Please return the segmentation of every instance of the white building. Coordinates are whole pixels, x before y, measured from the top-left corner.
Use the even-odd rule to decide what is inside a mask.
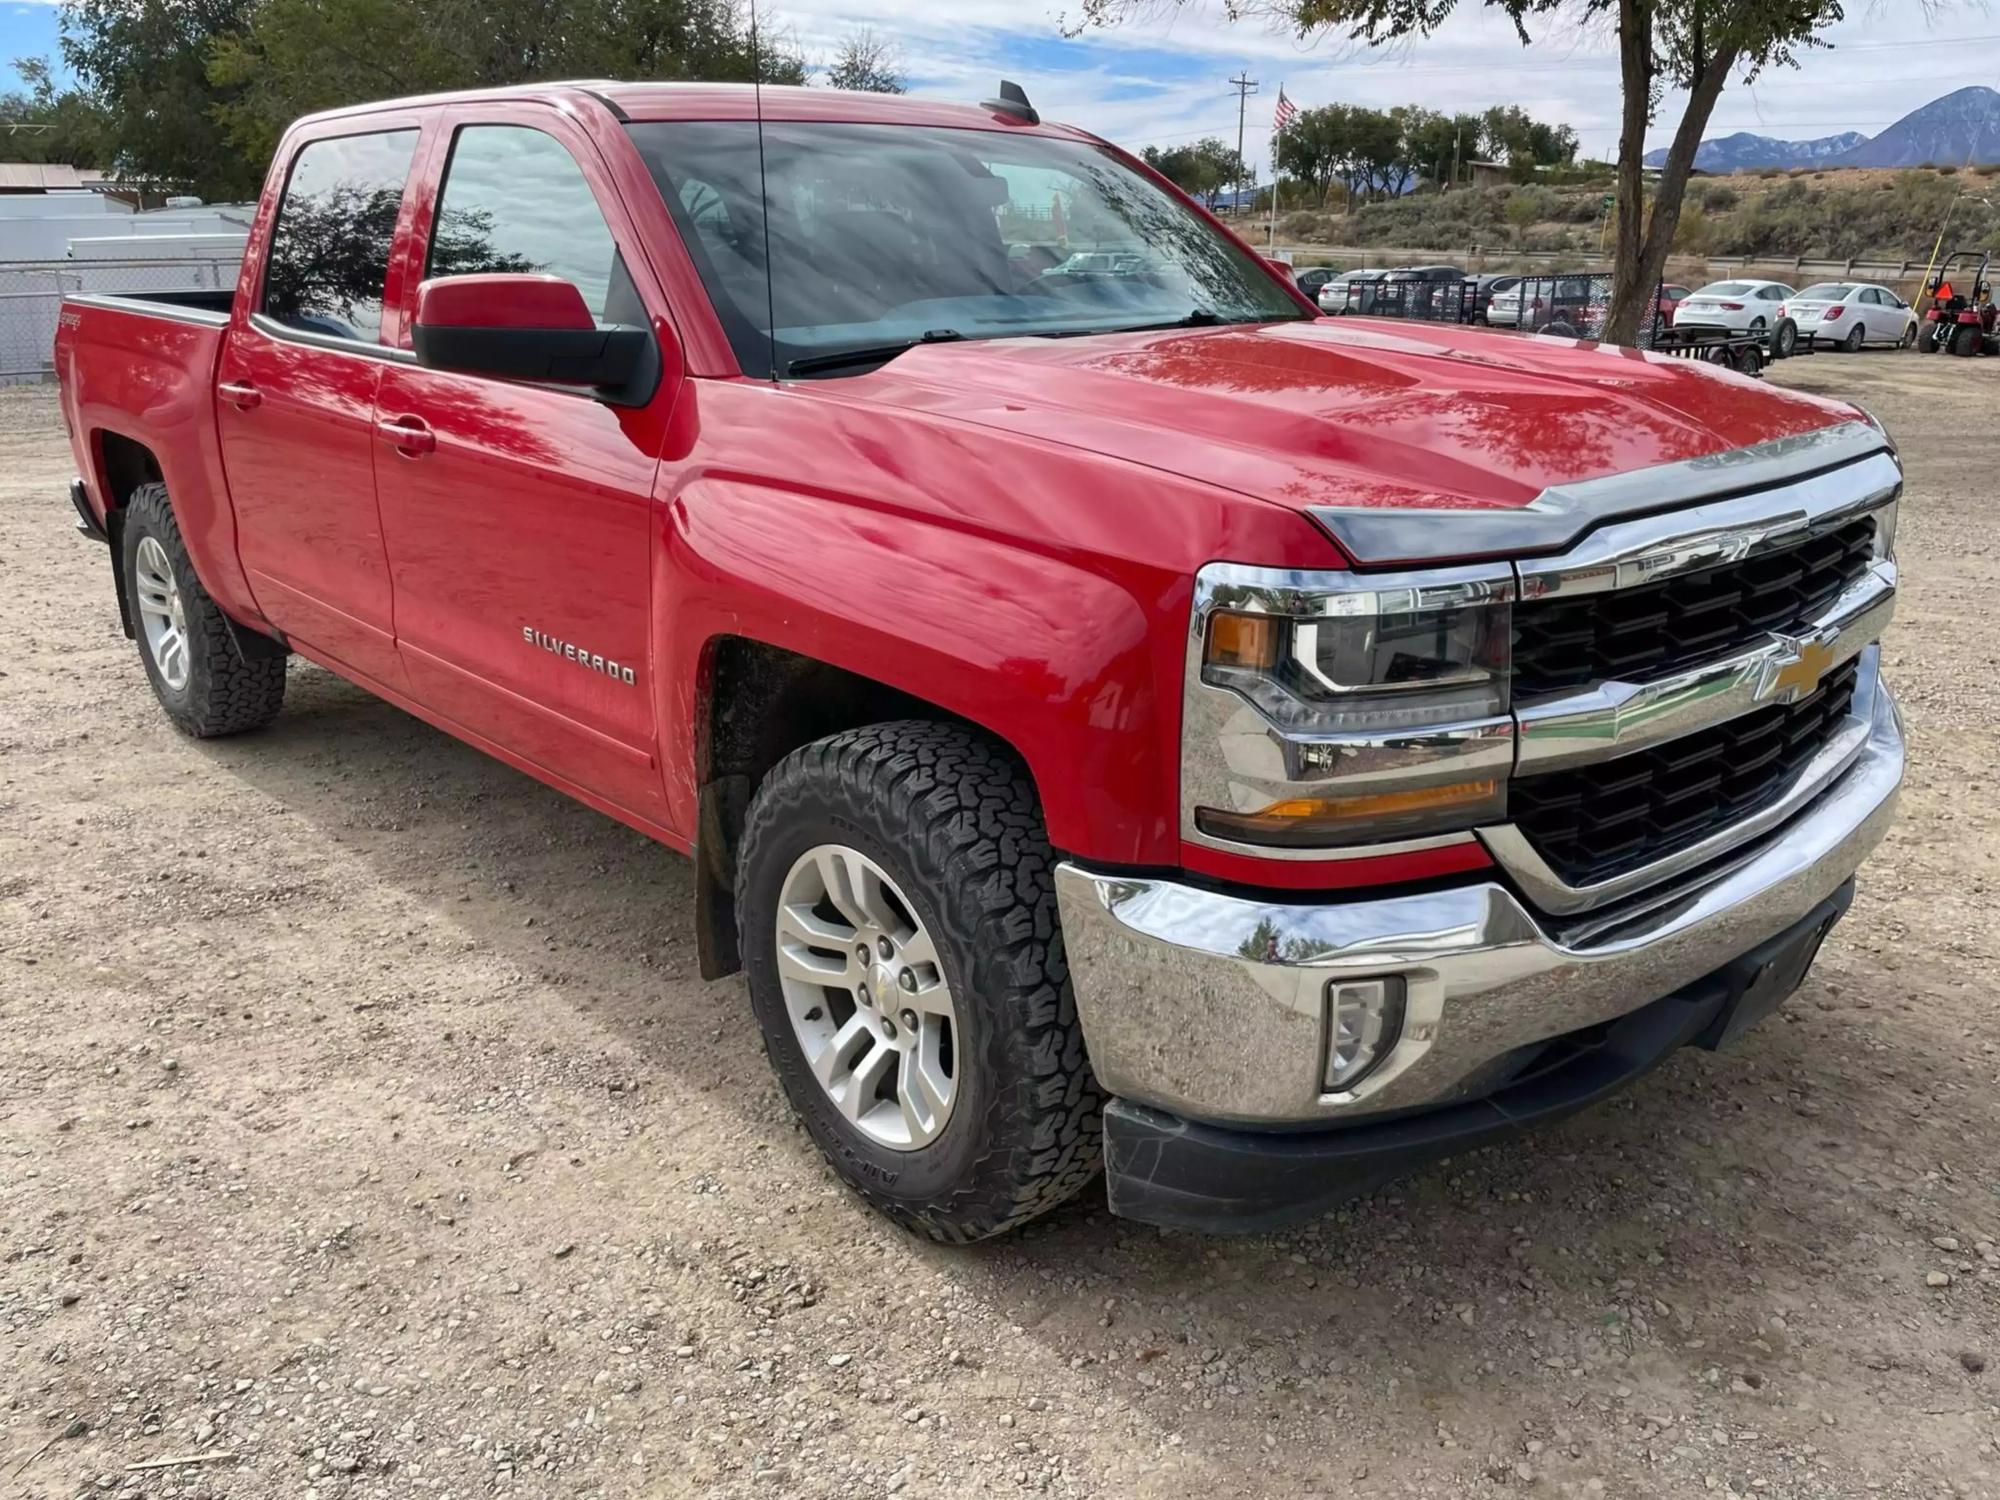
[[[255,205],[205,205],[194,199],[169,200],[167,207],[142,212],[100,190],[106,185],[75,168],[61,165],[0,163],[0,384],[47,379],[60,298],[64,292],[214,289],[233,286]]]

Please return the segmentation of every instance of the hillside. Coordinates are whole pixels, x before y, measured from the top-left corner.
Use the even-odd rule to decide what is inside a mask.
[[[1764,169],[1723,179],[1698,179],[1690,184],[1675,249],[1680,254],[1738,257],[1925,261],[1949,206],[1964,185],[1975,194],[1953,209],[1951,241],[1970,246],[2000,242],[2000,211],[1978,200],[2000,191],[2000,164],[1962,173],[1957,168],[1896,170]],[[1417,194],[1344,212],[1281,215],[1278,238],[1285,243],[1432,249],[1447,259],[1476,245],[1492,255],[1512,250],[1574,253],[1579,264],[1601,262],[1602,204],[1612,184],[1608,178],[1558,186],[1541,185]]]

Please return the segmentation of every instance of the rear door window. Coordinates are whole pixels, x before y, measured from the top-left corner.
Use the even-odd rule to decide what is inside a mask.
[[[309,141],[296,156],[273,225],[260,311],[286,328],[371,343],[380,341],[383,293],[393,236],[418,137],[414,128]]]
[[[552,136],[531,126],[469,125],[458,132],[445,174],[427,261],[427,277],[480,273],[537,273],[557,276],[578,286],[593,316],[600,322],[643,323],[645,319],[605,217],[582,170],[567,148]]]

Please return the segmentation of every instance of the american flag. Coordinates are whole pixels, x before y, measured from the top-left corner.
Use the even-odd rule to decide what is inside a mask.
[[[1281,133],[1291,122],[1297,112],[1297,107],[1289,100],[1281,87],[1274,110],[1274,133]]]

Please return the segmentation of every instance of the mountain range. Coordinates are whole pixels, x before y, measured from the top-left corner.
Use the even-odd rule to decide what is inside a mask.
[[[1872,139],[1855,131],[1798,142],[1742,132],[1703,141],[1696,151],[1695,166],[1704,171],[1726,173],[1766,167],[1904,167],[1930,164],[1958,166],[2000,161],[2000,92],[1986,86],[1968,86],[1943,96],[1904,116]],[[1662,148],[1644,156],[1647,165],[1663,165],[1668,152]]]

